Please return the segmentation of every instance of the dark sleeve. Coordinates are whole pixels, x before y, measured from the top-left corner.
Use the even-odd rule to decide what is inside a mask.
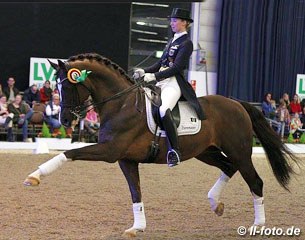
[[[27,103],[31,103],[31,99],[29,99],[29,97],[30,95],[28,90],[26,90],[24,91],[23,100]]]
[[[184,68],[185,69],[189,62],[189,60],[193,50],[193,43],[189,40],[187,41],[186,41],[180,45],[178,52],[172,67],[170,67],[164,71],[158,72],[155,73],[156,79],[158,81],[168,78],[183,72]]]
[[[9,112],[14,114],[13,121],[14,123],[18,121],[19,117],[19,113],[13,105],[11,102],[8,106],[8,110]]]
[[[7,88],[4,88],[3,92],[7,98],[8,100],[9,96],[9,92]]]
[[[160,60],[151,66],[146,68],[144,68],[145,73],[154,73],[158,72],[161,66],[161,60]]]
[[[35,100],[36,102],[40,102],[40,94],[38,90],[36,94],[36,99]]]
[[[15,94],[15,96],[21,92],[16,88],[14,88]]]
[[[168,46],[172,40],[171,38],[170,40],[167,44],[163,50],[163,53],[160,60],[151,66],[150,66],[146,68],[144,68],[145,73],[154,73],[158,72],[161,67],[161,60],[164,56],[166,53]]]

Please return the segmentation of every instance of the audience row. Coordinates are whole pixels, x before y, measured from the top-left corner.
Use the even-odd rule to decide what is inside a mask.
[[[292,133],[294,138],[299,138],[301,134],[305,131],[305,98],[301,101],[296,93],[290,102],[289,95],[285,92],[282,97],[279,101],[279,105],[276,107],[276,101],[272,99],[272,93],[267,93],[262,103],[262,111],[266,118],[277,132],[282,138],[284,137],[285,129],[288,129],[289,133]]]
[[[15,82],[14,78],[9,78],[7,82],[8,86],[2,90],[0,86],[0,126],[4,126],[7,131],[7,141],[14,141],[13,132],[13,127],[14,125],[22,129],[23,142],[28,141],[28,125],[31,121],[34,113],[35,106],[41,104],[45,107],[43,113],[43,121],[48,124],[52,133],[58,130],[61,126],[59,119],[60,111],[61,113],[60,98],[58,92],[54,91],[50,88],[50,82],[46,81],[41,89],[38,89],[36,84],[32,85],[29,89],[25,90],[23,96],[21,95],[19,90],[14,87]],[[84,125],[91,136],[96,136],[99,128],[99,117],[93,108],[87,110],[86,118],[84,120]]]

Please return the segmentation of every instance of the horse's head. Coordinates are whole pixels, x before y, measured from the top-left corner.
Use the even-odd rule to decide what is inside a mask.
[[[61,102],[61,109],[60,120],[62,124],[66,127],[71,127],[74,121],[85,116],[88,105],[90,105],[88,99],[91,93],[87,86],[84,83],[85,80],[90,71],[80,69],[71,67],[67,62],[65,63],[58,59],[58,64],[49,61],[51,65],[56,71],[55,75],[56,77],[56,85],[60,96]]]

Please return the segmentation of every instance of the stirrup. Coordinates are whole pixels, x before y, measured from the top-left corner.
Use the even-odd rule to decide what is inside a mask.
[[[180,155],[176,150],[172,149],[168,151],[167,156],[167,163],[169,167],[173,167],[179,164],[180,164]]]

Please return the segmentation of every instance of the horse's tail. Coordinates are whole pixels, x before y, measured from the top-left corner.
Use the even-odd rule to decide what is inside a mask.
[[[288,186],[291,174],[295,173],[290,164],[288,157],[290,157],[294,162],[298,164],[297,158],[285,145],[280,138],[273,129],[272,129],[262,113],[257,108],[246,102],[240,101],[241,104],[248,113],[251,119],[253,128],[254,131],[261,143],[267,155],[270,164],[274,174],[277,180],[282,187],[289,191]]]

